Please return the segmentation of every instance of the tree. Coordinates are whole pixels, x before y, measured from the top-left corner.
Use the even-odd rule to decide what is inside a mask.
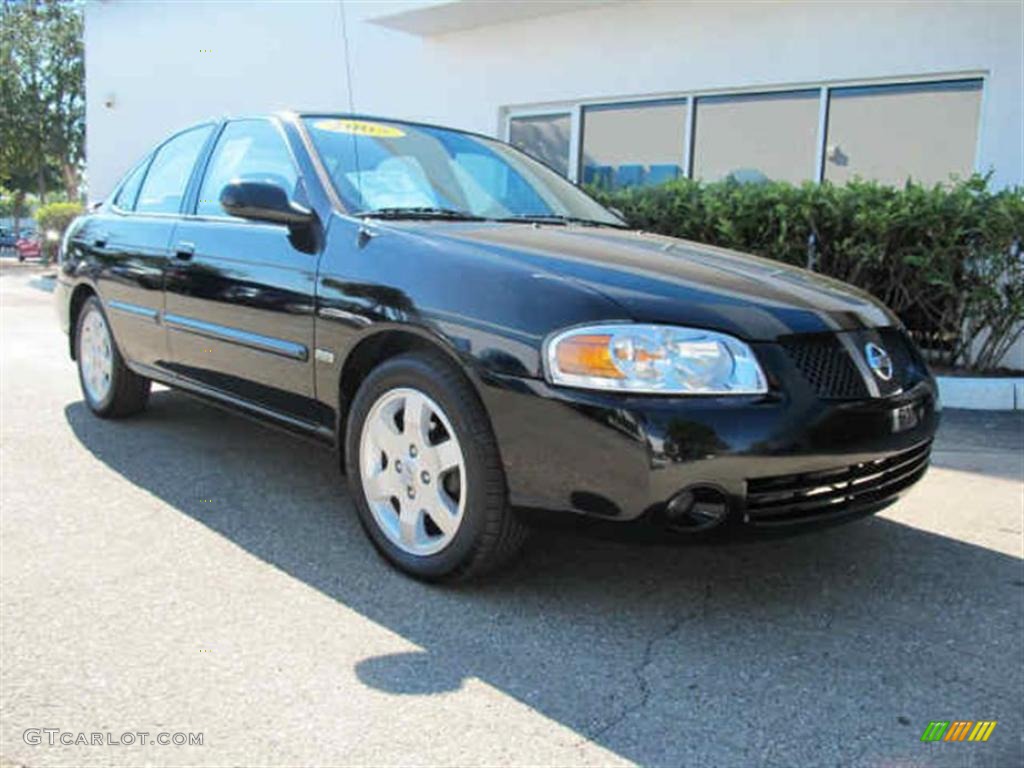
[[[76,4],[49,2],[44,6],[43,37],[46,47],[46,65],[43,72],[46,110],[47,152],[58,166],[68,200],[80,198],[81,173],[84,160],[85,118],[83,20],[80,6]]]
[[[79,199],[85,133],[84,74],[82,34],[83,26],[80,4],[55,0],[2,0],[0,7],[0,183],[15,193],[15,207],[20,210],[28,193],[34,191],[42,203],[50,191],[62,189],[70,200]]]
[[[15,214],[14,195],[6,189],[0,186],[0,218],[12,218]]]
[[[0,186],[0,218],[13,218],[13,231],[16,237],[20,234],[20,223],[22,219],[27,217],[30,210],[29,199],[23,191],[12,191]]]

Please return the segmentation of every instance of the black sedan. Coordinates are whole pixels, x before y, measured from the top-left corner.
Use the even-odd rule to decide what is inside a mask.
[[[677,532],[784,530],[854,518],[884,508],[925,474],[937,418],[936,383],[896,318],[880,302],[850,286],[768,260],[634,230],[559,175],[504,143],[480,135],[389,119],[290,113],[199,124],[171,136],[127,173],[107,202],[71,225],[62,243],[57,302],[87,404],[98,417],[124,417],[143,410],[154,380],[321,441],[337,450],[366,533],[387,559],[411,575],[434,580],[479,574],[508,559],[527,535],[522,509],[567,511],[614,521],[643,521]]]

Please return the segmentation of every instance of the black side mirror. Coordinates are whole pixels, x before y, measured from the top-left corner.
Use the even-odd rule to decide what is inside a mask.
[[[310,210],[292,202],[284,189],[274,183],[247,181],[233,181],[224,187],[219,197],[222,208],[230,215],[246,219],[283,224],[293,227],[310,224],[316,219],[314,213]]]

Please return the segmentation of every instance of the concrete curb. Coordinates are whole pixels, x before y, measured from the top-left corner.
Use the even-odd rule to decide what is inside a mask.
[[[987,378],[938,376],[937,379],[942,407],[976,410],[1024,410],[1024,377]]]

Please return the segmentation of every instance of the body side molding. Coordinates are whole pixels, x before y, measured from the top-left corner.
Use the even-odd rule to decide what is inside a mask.
[[[174,314],[164,314],[163,321],[170,328],[212,338],[301,361],[308,360],[308,348],[296,342],[270,337]]]

